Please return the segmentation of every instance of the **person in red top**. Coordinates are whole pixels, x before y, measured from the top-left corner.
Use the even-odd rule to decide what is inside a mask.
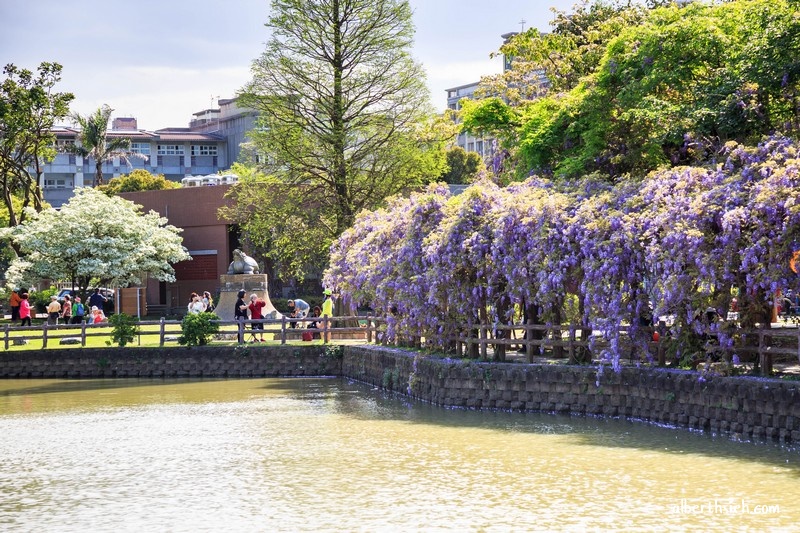
[[[266,305],[265,301],[261,299],[255,294],[250,294],[250,304],[247,306],[250,311],[250,320],[259,320],[263,319],[262,310]],[[263,323],[252,323],[252,342],[264,342],[263,333]],[[256,338],[255,330],[261,330],[260,339]]]
[[[28,299],[29,297],[28,293],[23,293],[21,296],[20,309],[19,313],[21,320],[21,326],[31,326],[31,307]]]

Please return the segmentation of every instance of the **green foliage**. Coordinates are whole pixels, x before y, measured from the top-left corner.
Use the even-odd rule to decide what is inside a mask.
[[[94,186],[102,185],[104,181],[102,167],[104,163],[116,157],[127,159],[132,155],[129,150],[131,141],[127,138],[117,137],[108,138],[107,134],[109,121],[114,110],[107,105],[103,105],[94,112],[85,116],[75,113],[71,115],[73,119],[78,125],[80,129],[79,139],[80,143],[71,147],[72,151],[82,156],[91,158],[95,166]]]
[[[179,344],[190,346],[200,346],[208,344],[213,336],[219,332],[218,317],[213,313],[204,312],[195,314],[191,313],[186,315],[181,322],[182,335],[178,340]]]
[[[514,58],[512,71],[499,80],[486,80],[484,92],[503,96],[522,116],[519,127],[502,129],[502,115],[494,129],[517,160],[519,177],[533,172],[570,178],[598,171],[615,179],[629,175],[639,178],[660,167],[697,164],[715,156],[729,140],[750,144],[777,131],[792,135],[800,133],[800,71],[796,59],[800,46],[800,5],[786,0],[738,0],[717,3],[693,2],[683,6],[661,1],[649,2],[648,7],[621,1],[584,1],[570,13],[557,13],[551,33],[541,35],[534,29],[511,39],[501,50]],[[549,84],[546,98],[511,97],[500,89],[505,82],[509,95],[525,82],[535,86],[534,73],[544,74]],[[541,97],[541,89],[532,96]]]
[[[133,342],[134,338],[139,332],[139,328],[137,319],[124,313],[119,313],[109,316],[108,321],[113,327],[111,334],[111,340],[119,346],[123,347]]]
[[[174,281],[174,270],[171,264],[191,258],[181,243],[180,230],[167,224],[167,220],[154,213],[142,214],[140,206],[118,197],[109,197],[93,188],[78,188],[71,199],[58,210],[50,209],[38,213],[24,223],[4,231],[26,256],[13,261],[7,272],[7,280],[12,284],[32,286],[41,278],[70,282],[83,295],[91,280],[97,280],[100,286],[123,287],[141,282],[140,275],[144,272],[163,281]]]
[[[51,296],[56,295],[59,290],[55,287],[51,287],[45,290],[29,292],[29,301],[32,308],[36,310],[37,313],[45,313],[47,305],[51,302]]]
[[[110,180],[108,184],[97,187],[109,196],[117,195],[121,193],[154,190],[176,189],[182,187],[179,183],[166,179],[163,174],[154,175],[143,169],[135,169],[129,173]]]
[[[233,196],[237,205],[232,218],[242,227],[245,238],[258,242],[280,268],[297,274],[310,265],[323,263],[330,242],[351,225],[357,212],[379,206],[384,199],[437,177],[445,165],[440,135],[431,135],[429,105],[422,67],[410,55],[413,33],[411,8],[406,0],[346,0],[309,3],[302,0],[274,1],[267,25],[272,33],[265,52],[253,63],[253,77],[240,94],[240,104],[260,111],[259,127],[252,133],[250,149],[258,156],[258,167],[250,172],[260,183],[243,184]]]
[[[478,100],[465,99],[461,101],[461,109],[459,115],[462,121],[462,130],[470,133],[482,135],[508,135],[520,123],[516,110],[495,96]]]
[[[54,87],[61,79],[61,64],[44,62],[38,67],[38,74],[9,64],[4,67],[3,72],[6,77],[0,86],[0,185],[3,190],[3,201],[9,226],[15,226],[28,218],[23,208],[32,207],[36,212],[44,209],[41,187],[42,164],[55,156],[55,136],[51,130],[57,121],[67,116],[70,102],[74,99],[74,94],[55,92]]]
[[[340,345],[331,345],[327,345],[324,353],[324,357],[332,359],[337,359],[341,360],[343,358],[344,350],[344,346]]]
[[[475,152],[467,152],[461,147],[455,146],[447,151],[446,157],[448,169],[441,174],[439,180],[449,184],[464,184],[472,182],[484,167],[481,157]]]

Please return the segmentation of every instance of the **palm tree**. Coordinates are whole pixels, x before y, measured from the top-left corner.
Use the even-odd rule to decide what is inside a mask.
[[[81,129],[79,137],[80,145],[74,147],[75,153],[84,157],[91,157],[95,164],[95,176],[93,184],[95,187],[104,183],[102,167],[103,163],[117,157],[128,160],[130,145],[130,139],[124,138],[107,138],[108,125],[113,109],[105,104],[91,114],[84,117],[74,112],[71,116]]]

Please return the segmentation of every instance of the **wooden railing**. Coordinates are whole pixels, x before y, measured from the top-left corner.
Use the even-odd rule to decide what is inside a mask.
[[[387,344],[399,344],[422,347],[432,343],[447,346],[460,358],[464,355],[489,359],[489,350],[493,359],[502,359],[506,350],[512,346],[524,349],[525,359],[531,363],[537,355],[547,353],[552,357],[579,360],[596,355],[597,349],[603,349],[609,345],[596,331],[576,325],[547,325],[535,324],[503,325],[477,325],[461,328],[460,334],[434,339],[428,339],[403,331],[389,336],[386,318],[369,316],[342,316],[295,319],[290,318],[234,321],[218,320],[220,340],[252,339],[253,333],[269,335],[282,344],[301,339],[302,332],[309,331],[327,344],[331,339],[357,338],[368,343]],[[800,328],[777,328],[773,329],[738,329],[732,333],[741,341],[734,347],[726,348],[709,344],[706,349],[713,354],[730,356],[734,353],[743,356],[756,358],[763,369],[770,369],[775,359],[800,361]],[[5,350],[16,340],[41,340],[43,348],[65,337],[77,338],[83,347],[89,337],[109,336],[110,325],[106,323],[97,324],[53,325],[43,324],[33,326],[17,327],[6,324],[2,331]],[[635,346],[629,336],[629,328],[623,326],[620,330],[620,350],[634,360],[642,360],[645,354],[656,364],[665,365],[666,351],[672,341],[666,334],[645,343],[648,354],[641,353],[641,343]],[[181,335],[181,321],[163,319],[156,321],[140,321],[140,338],[157,336],[158,345],[162,346]],[[321,326],[316,329],[306,328],[314,320]],[[252,324],[262,324],[263,330],[252,330]]]
[[[318,334],[325,344],[332,338],[360,333],[370,343],[376,327],[374,320],[371,329],[366,326],[371,322],[364,321],[364,317],[346,316],[343,317],[323,317],[296,319],[285,317],[278,319],[248,320],[216,320],[219,327],[219,335],[229,340],[246,339],[252,337],[256,332],[259,336],[271,334],[283,344],[290,340],[300,340],[304,331]],[[82,346],[86,346],[87,338],[96,337],[108,337],[112,326],[107,322],[92,324],[87,323],[50,325],[45,322],[41,324],[28,326],[13,326],[6,324],[2,330],[4,347],[7,351],[14,341],[41,340],[43,349],[54,341],[59,342],[64,338],[76,338]],[[182,334],[181,320],[167,320],[163,318],[157,321],[139,321],[139,338],[157,336],[160,346]],[[321,327],[313,329],[306,327],[312,322],[318,322]],[[354,323],[359,320],[364,326],[348,326],[347,323]],[[252,330],[254,324],[261,324],[263,329]],[[340,327],[335,324],[345,324]]]

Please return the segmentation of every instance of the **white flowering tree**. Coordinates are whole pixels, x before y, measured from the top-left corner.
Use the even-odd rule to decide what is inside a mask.
[[[167,220],[154,212],[142,213],[139,205],[118,197],[109,197],[95,189],[83,188],[76,190],[75,196],[59,210],[51,209],[32,214],[23,224],[3,230],[4,236],[11,239],[20,248],[20,256],[11,263],[6,276],[8,283],[19,286],[30,285],[42,278],[70,282],[83,294],[92,280],[102,286],[119,287],[140,284],[144,273],[160,281],[175,281],[173,263],[191,258],[182,244],[181,229],[167,224]]]

